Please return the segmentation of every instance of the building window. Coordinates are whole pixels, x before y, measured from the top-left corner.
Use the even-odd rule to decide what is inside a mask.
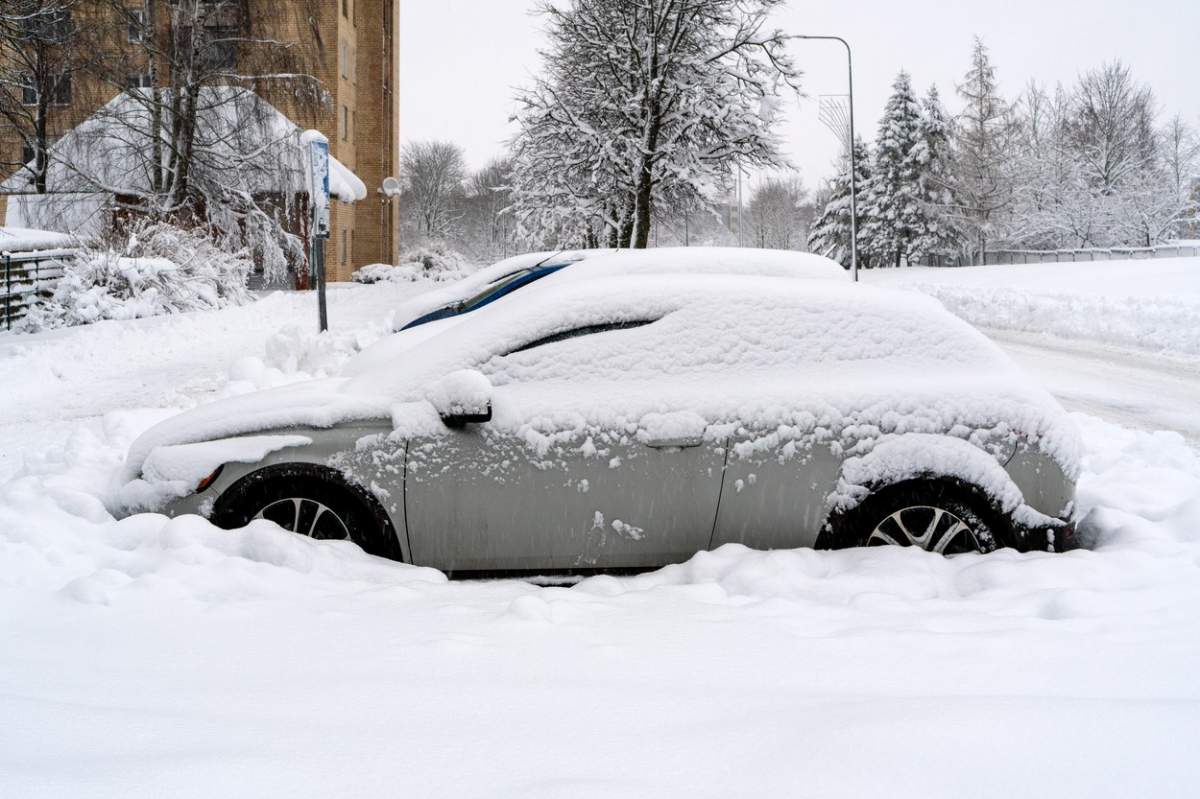
[[[139,9],[129,10],[128,41],[132,43],[139,43],[144,41],[145,29],[145,12]]]
[[[342,0],[342,16],[348,19],[349,15],[349,4],[350,0]]]
[[[73,32],[71,11],[47,5],[40,10],[36,9],[31,13],[20,19],[26,36],[30,38],[39,40],[43,43],[64,44]]]
[[[355,143],[357,136],[357,115],[355,110],[351,114],[350,141]]]
[[[340,261],[344,265],[348,262],[348,240],[347,229],[343,228],[341,231],[341,252]]]
[[[349,111],[348,106],[343,105],[342,109],[341,130],[341,138],[347,142],[349,139]]]
[[[349,78],[350,49],[348,43],[344,40],[339,40],[339,70],[342,78]]]
[[[235,67],[237,59],[237,42],[240,32],[238,26],[218,26],[214,25],[205,27],[208,40],[201,56],[205,64],[211,69],[224,70],[230,70]]]
[[[152,84],[150,73],[131,73],[127,76],[126,87],[130,89],[146,88],[150,88]]]
[[[174,45],[173,57],[186,61],[194,57],[199,69],[210,71],[219,71],[232,70],[237,64],[238,42],[241,37],[241,29],[235,25],[205,25],[199,39],[193,42],[193,31],[191,27],[179,28]]]
[[[70,105],[72,96],[72,84],[70,75],[62,75],[55,82],[50,92],[50,105]],[[22,102],[26,105],[36,105],[39,100],[39,91],[33,80],[32,76],[27,74],[22,89]]]

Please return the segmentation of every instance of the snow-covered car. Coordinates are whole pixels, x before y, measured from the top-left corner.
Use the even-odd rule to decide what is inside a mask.
[[[656,567],[732,541],[759,549],[899,544],[950,554],[1003,547],[1057,549],[1069,547],[1080,443],[1073,424],[1053,398],[1034,384],[989,340],[926,296],[828,280],[799,279],[741,269],[642,273],[615,268],[548,276],[498,302],[481,307],[413,346],[402,333],[385,338],[350,361],[343,376],[228,399],[181,414],[147,431],[131,448],[122,495],[129,508],[202,514],[231,529],[262,518],[315,538],[352,540],[368,552],[456,573]]]

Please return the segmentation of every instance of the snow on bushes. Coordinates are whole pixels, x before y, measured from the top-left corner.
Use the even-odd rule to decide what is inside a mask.
[[[356,282],[367,284],[382,282],[410,282],[422,279],[441,281],[459,280],[474,270],[462,254],[442,244],[433,244],[410,250],[401,255],[399,265],[373,264],[362,268],[353,272],[352,279]]]
[[[201,231],[184,229],[162,222],[145,222],[134,225],[126,240],[102,242],[79,250],[74,260],[68,263],[51,296],[32,308],[22,322],[22,329],[32,331],[91,323],[108,319],[128,319],[197,310],[210,310],[247,302],[250,296],[245,285],[253,263],[243,250],[231,253],[223,250]]]

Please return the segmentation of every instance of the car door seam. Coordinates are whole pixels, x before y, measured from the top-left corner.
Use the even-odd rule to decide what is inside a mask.
[[[728,459],[730,450],[730,443],[732,440],[732,435],[725,440],[724,449],[724,457],[722,462],[717,501],[709,540],[705,550],[711,550],[715,538],[715,534],[719,520],[719,516],[728,463]]]
[[[405,539],[408,550],[408,562],[412,565],[416,565],[414,552],[412,547],[410,525],[410,517],[408,511],[408,483],[409,461],[411,453],[411,440],[406,439],[404,444],[405,454],[403,461],[402,484],[402,511],[404,518]]]

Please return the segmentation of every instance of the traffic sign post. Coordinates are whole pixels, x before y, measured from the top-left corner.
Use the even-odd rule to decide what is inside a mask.
[[[307,130],[301,137],[301,143],[307,147],[309,201],[311,216],[309,230],[309,255],[311,280],[318,293],[319,330],[323,332],[328,330],[325,269],[325,241],[330,235],[329,145],[327,138],[317,130]]]

